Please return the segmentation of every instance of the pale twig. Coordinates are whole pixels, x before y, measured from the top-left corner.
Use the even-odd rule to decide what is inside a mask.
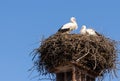
[[[79,62],[79,60],[80,60],[86,56],[87,54],[88,56],[89,51],[88,49],[88,52],[84,55],[77,59],[76,61]]]

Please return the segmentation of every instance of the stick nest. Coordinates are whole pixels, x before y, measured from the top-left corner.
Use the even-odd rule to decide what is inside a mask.
[[[59,66],[65,66],[67,62],[68,63],[74,62],[78,65],[83,65],[80,67],[88,68],[88,69],[93,71],[97,73],[96,77],[97,76],[102,76],[104,73],[109,72],[113,69],[115,69],[116,65],[117,54],[116,51],[116,42],[102,35],[100,36],[81,35],[79,34],[64,34],[56,33],[48,38],[43,40],[39,48],[37,48],[36,53],[38,56],[37,60],[35,60],[35,65],[37,68],[37,69],[39,72],[48,73],[50,72],[50,69],[53,69]]]

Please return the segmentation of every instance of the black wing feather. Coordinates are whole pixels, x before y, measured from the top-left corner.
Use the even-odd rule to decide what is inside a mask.
[[[101,34],[99,34],[99,33],[95,31],[95,33],[99,36],[101,36]]]
[[[61,28],[57,31],[63,33],[71,30],[69,29],[71,28],[62,29]]]

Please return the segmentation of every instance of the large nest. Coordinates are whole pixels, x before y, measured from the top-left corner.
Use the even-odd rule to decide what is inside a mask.
[[[90,70],[98,74],[95,76],[102,76],[104,73],[109,72],[113,69],[115,69],[116,65],[117,54],[116,49],[116,42],[110,39],[103,36],[104,35],[98,36],[83,35],[77,34],[61,34],[57,33],[42,41],[40,46],[37,50],[36,53],[37,51],[38,58],[35,62],[35,66],[37,66],[37,70],[44,73],[51,72],[50,70],[60,66],[65,66],[66,64],[73,63],[73,62],[78,65],[79,65],[83,68]]]

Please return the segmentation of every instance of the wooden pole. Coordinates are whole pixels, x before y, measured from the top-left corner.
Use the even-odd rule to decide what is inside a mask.
[[[70,72],[57,73],[56,76],[56,81],[95,81],[95,77],[94,77],[88,76],[90,75],[84,72],[85,71],[80,71],[79,74],[76,74],[76,71],[74,67],[73,70]]]
[[[72,81],[76,81],[76,73],[75,66],[73,66],[72,71]]]
[[[68,65],[58,68],[58,72],[57,70],[58,73],[56,73],[56,81],[95,81],[96,75],[94,71],[91,71],[87,69],[83,68],[81,67],[83,66],[80,66],[74,63],[72,63],[71,66],[68,67]]]

